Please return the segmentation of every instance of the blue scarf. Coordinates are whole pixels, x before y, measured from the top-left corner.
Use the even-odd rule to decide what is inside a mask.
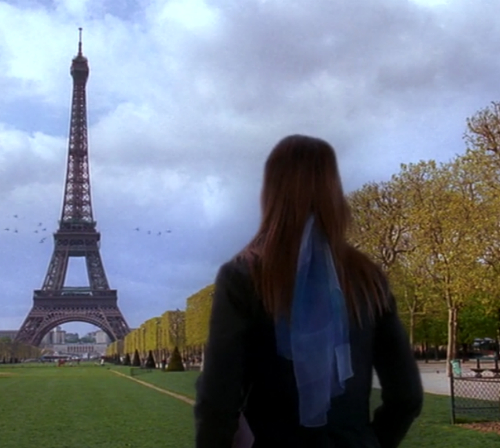
[[[306,224],[303,233],[298,259],[290,324],[283,317],[278,320],[275,329],[278,355],[293,361],[295,375],[298,392],[300,424],[306,427],[316,427],[325,425],[332,398],[342,394],[345,389],[345,381],[353,376],[350,347],[348,314],[343,293],[340,286],[330,247],[327,238],[315,225],[314,217],[310,216]]]

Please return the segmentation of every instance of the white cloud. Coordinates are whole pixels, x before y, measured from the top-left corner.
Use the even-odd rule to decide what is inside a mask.
[[[57,11],[63,14],[68,14],[68,16],[73,18],[80,19],[86,16],[90,3],[93,3],[89,0],[54,0],[56,7],[56,11]]]

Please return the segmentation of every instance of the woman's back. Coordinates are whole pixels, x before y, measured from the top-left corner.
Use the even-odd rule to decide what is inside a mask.
[[[304,428],[299,425],[298,398],[292,361],[279,357],[276,350],[274,322],[265,311],[252,283],[248,268],[241,259],[232,261],[222,266],[217,280],[218,292],[215,296],[212,323],[233,336],[230,340],[218,338],[209,341],[205,357],[204,371],[197,384],[197,447],[224,447],[224,434],[231,435],[236,430],[237,410],[242,397],[241,383],[244,391],[250,389],[245,415],[255,437],[254,448],[264,447],[317,448],[323,447],[350,448],[381,448],[396,447],[422,408],[422,389],[419,372],[410,350],[407,337],[394,311],[389,311],[372,322],[365,311],[363,326],[352,325],[350,331],[353,377],[347,380],[345,393],[332,399],[327,425],[319,428]],[[373,422],[370,417],[370,397],[374,365],[378,371],[384,391],[384,405],[377,410]]]
[[[256,235],[240,254],[221,268],[217,278],[203,373],[199,378],[195,411],[197,426],[197,447],[230,448],[238,425],[239,412],[246,395],[249,399],[244,413],[255,436],[254,448],[265,447],[396,447],[420,409],[423,396],[419,373],[405,333],[397,316],[395,304],[382,271],[367,257],[347,243],[346,235],[350,222],[350,210],[344,195],[333,148],[322,140],[303,136],[289,136],[277,144],[266,163],[262,193],[262,221]],[[377,369],[383,390],[383,405],[370,421],[369,401],[373,367]]]

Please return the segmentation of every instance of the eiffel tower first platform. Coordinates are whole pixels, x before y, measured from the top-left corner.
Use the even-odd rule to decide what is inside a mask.
[[[117,290],[110,289],[99,251],[100,234],[96,229],[96,222],[93,217],[90,186],[86,107],[86,84],[89,74],[88,60],[82,53],[81,27],[77,56],[72,59],[71,74],[73,81],[73,91],[66,178],[62,211],[58,229],[54,234],[54,249],[42,288],[34,291],[33,306],[17,334],[16,341],[36,346],[40,345],[43,337],[53,328],[64,323],[78,321],[95,325],[107,333],[112,341],[122,338],[129,332],[129,328],[117,304]],[[65,279],[70,257],[85,257],[89,286],[85,287],[65,287]]]

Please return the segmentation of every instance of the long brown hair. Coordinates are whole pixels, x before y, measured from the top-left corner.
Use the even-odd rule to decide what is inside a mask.
[[[317,223],[327,236],[345,297],[350,311],[360,326],[362,318],[361,307],[366,304],[370,318],[387,307],[387,300],[382,283],[384,277],[380,268],[365,255],[347,243],[346,234],[351,222],[350,208],[344,194],[334,150],[328,143],[320,139],[301,135],[294,135],[283,138],[272,150],[265,165],[263,186],[261,196],[262,219],[257,233],[241,254],[249,263],[253,280],[262,299],[266,311],[276,319],[282,315],[290,317],[297,261],[302,233],[308,217],[313,213]]]

